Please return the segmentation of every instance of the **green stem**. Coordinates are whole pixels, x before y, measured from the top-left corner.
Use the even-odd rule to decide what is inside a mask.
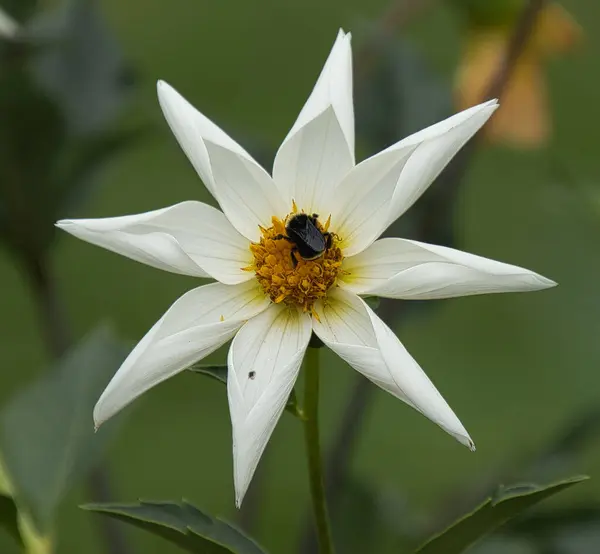
[[[304,429],[308,464],[311,495],[314,515],[317,532],[320,554],[334,554],[334,548],[330,528],[324,489],[322,463],[321,458],[318,419],[319,387],[319,349],[309,347],[306,354],[305,367]]]

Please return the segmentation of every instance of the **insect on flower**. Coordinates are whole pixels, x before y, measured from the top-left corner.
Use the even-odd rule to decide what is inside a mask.
[[[318,214],[309,215],[301,213],[299,214],[292,214],[286,224],[286,230],[287,236],[282,234],[276,236],[276,240],[287,240],[294,245],[291,250],[291,257],[294,268],[297,266],[298,261],[296,253],[304,260],[314,260],[322,256],[327,249],[331,248],[333,239],[332,234],[327,231],[329,221],[323,229],[318,222]]]
[[[406,138],[362,162],[355,164],[350,35],[341,31],[313,91],[277,153],[272,177],[236,142],[163,81],[158,83],[159,102],[171,129],[221,210],[200,202],[189,201],[146,213],[111,218],[58,221],[57,226],[82,239],[162,270],[215,280],[192,289],[177,300],[139,342],[105,389],[94,410],[95,425],[100,425],[150,388],[193,365],[229,341],[227,387],[232,426],[236,505],[240,505],[263,451],[293,389],[312,334],[371,381],[425,415],[472,450],[475,446],[463,425],[398,338],[362,298],[368,296],[408,299],[433,299],[485,293],[539,290],[556,284],[530,270],[444,247],[398,238],[379,238],[388,226],[410,208],[467,140],[484,124],[497,108],[496,100],[473,107]]]

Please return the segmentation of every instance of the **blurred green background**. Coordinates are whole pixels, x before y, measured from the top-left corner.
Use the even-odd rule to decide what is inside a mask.
[[[474,455],[409,407],[377,390],[351,465],[355,474],[409,503],[412,511],[424,514],[446,494],[544,447],[580,413],[600,404],[600,312],[600,205],[582,191],[598,191],[600,176],[598,107],[600,36],[600,4],[586,0],[565,0],[563,4],[586,29],[586,44],[575,56],[551,62],[548,69],[555,134],[549,149],[529,152],[493,147],[479,150],[463,184],[454,220],[458,248],[529,268],[558,281],[559,288],[536,294],[497,295],[440,301],[426,317],[408,319],[398,331],[402,341],[430,376],[466,426],[478,447]],[[91,203],[66,217],[100,217],[142,212],[190,199],[212,201],[163,120],[155,95],[155,80],[164,79],[241,142],[250,136],[275,149],[287,132],[309,94],[340,26],[354,32],[354,46],[359,45],[366,20],[376,19],[388,3],[382,0],[219,0],[103,0],[102,10],[140,78],[135,99],[126,117],[149,119],[157,124],[156,133],[113,161]],[[117,500],[187,498],[209,512],[234,518],[230,427],[225,390],[220,384],[184,373],[149,392],[127,409],[122,428],[108,458]],[[54,260],[58,281],[78,338],[102,320],[112,321],[121,336],[137,341],[180,294],[199,283],[192,279],[160,272],[66,236],[60,237]],[[300,422],[284,414],[261,462],[265,471],[255,535],[270,552],[293,552],[308,501]],[[26,281],[5,250],[0,250],[0,348],[3,370],[0,374],[0,398],[3,402],[42,371],[49,361]],[[449,84],[460,54],[461,30],[454,11],[442,2],[404,31]],[[58,552],[102,552],[95,534],[94,518],[76,507],[90,498],[82,488],[68,496],[60,512]],[[325,444],[334,429],[355,373],[325,350],[322,419]],[[595,476],[600,459],[600,435],[577,458],[573,471]],[[170,553],[178,550],[148,535],[127,529],[139,553]],[[600,484],[593,480],[555,502],[600,501]],[[224,350],[209,359],[224,361]]]

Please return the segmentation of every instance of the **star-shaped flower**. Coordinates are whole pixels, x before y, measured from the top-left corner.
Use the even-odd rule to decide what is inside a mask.
[[[311,95],[277,153],[272,177],[240,146],[163,81],[158,83],[158,97],[166,118],[179,143],[223,211],[193,200],[143,214],[101,219],[62,220],[57,225],[73,235],[153,267],[217,281],[195,288],[178,299],[131,352],[100,398],[94,410],[95,424],[101,424],[150,388],[201,360],[233,338],[228,355],[228,395],[233,431],[234,476],[237,506],[241,503],[261,455],[293,388],[312,332],[345,361],[377,385],[412,406],[471,449],[475,447],[464,427],[399,339],[360,297],[368,295],[405,299],[433,299],[494,292],[539,290],[554,285],[552,281],[525,269],[448,248],[400,238],[377,238],[417,200],[448,162],[497,109],[496,100],[473,107],[405,139],[357,165],[354,158],[354,126],[350,35],[341,31]]]

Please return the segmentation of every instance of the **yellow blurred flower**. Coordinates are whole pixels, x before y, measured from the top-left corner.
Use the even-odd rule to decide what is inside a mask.
[[[491,142],[503,143],[520,148],[533,148],[543,146],[551,136],[552,126],[544,64],[549,57],[569,51],[580,41],[582,34],[581,28],[568,13],[558,3],[550,3],[540,14],[526,46],[519,59],[501,96],[500,108],[484,129],[484,136]],[[455,104],[461,109],[482,101],[490,82],[502,62],[515,25],[502,23],[497,25],[471,26],[462,59],[456,74],[455,87]]]

